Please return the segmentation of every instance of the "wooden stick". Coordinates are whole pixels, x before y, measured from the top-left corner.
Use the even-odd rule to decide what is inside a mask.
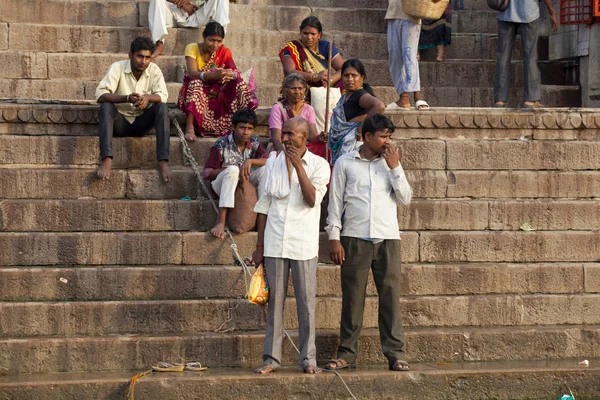
[[[325,121],[325,127],[324,131],[328,138],[329,132],[329,124],[330,120],[329,116],[330,100],[331,73],[332,63],[332,53],[333,41],[330,41],[329,47],[328,62],[328,75],[326,91],[326,98]],[[325,143],[325,157],[328,162],[329,160],[329,156],[328,139]]]

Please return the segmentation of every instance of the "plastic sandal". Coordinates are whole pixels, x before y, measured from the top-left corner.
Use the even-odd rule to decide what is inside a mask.
[[[430,108],[429,104],[424,100],[418,100],[415,104],[416,109],[420,111],[429,110]]]
[[[209,367],[204,367],[198,362],[190,362],[185,364],[185,370],[193,371],[197,372],[207,370],[208,368]]]
[[[181,372],[185,369],[185,365],[181,364],[173,364],[166,362],[160,362],[155,366],[151,367],[153,371],[158,372]]]

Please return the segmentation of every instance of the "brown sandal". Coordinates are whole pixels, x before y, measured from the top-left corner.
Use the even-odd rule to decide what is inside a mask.
[[[356,368],[356,364],[352,363],[349,363],[345,360],[341,358],[337,358],[339,359],[333,359],[329,360],[324,368],[328,370],[336,370],[348,368]]]

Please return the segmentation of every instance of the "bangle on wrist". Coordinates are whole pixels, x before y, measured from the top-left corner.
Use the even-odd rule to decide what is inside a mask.
[[[199,79],[203,81],[207,80],[205,78],[205,73],[207,72],[201,72],[199,78]]]

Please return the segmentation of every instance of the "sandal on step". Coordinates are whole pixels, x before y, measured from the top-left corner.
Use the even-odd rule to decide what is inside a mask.
[[[185,364],[185,370],[193,371],[197,372],[207,370],[208,368],[209,367],[204,367],[198,362],[190,362]]]
[[[410,105],[407,107],[399,106],[396,102],[392,102],[386,106],[385,111],[405,111],[410,110]]]
[[[420,111],[428,110],[431,108],[425,100],[417,100],[415,104],[415,108]]]
[[[536,102],[532,102],[529,104],[524,103],[522,108],[528,110],[532,110],[546,108],[546,106],[540,101],[534,101]]]
[[[339,359],[333,359],[329,360],[324,368],[328,370],[336,370],[348,368],[356,368],[356,364],[352,363],[349,363],[345,360],[341,358],[337,358]]]
[[[158,372],[181,372],[184,370],[185,366],[184,364],[173,364],[166,362],[160,362],[155,366],[151,367],[153,371]]]
[[[406,361],[402,360],[396,360],[394,363],[389,366],[389,370],[393,371],[397,371],[402,372],[411,370],[409,365]]]
[[[493,108],[507,108],[507,103],[505,102],[496,102],[495,104],[494,102]]]

